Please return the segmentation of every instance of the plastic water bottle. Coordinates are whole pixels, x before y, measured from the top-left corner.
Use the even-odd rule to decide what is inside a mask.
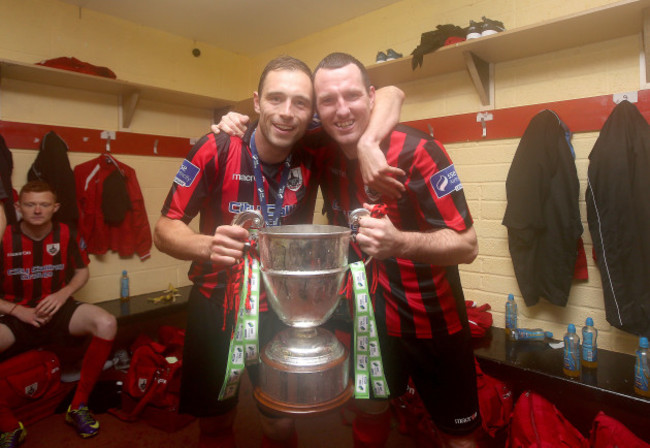
[[[582,352],[581,364],[583,368],[597,368],[597,336],[598,332],[596,328],[594,328],[593,319],[589,316],[586,320],[586,324],[582,329],[582,347],[581,354]]]
[[[636,352],[636,356],[634,384],[634,391],[639,395],[646,397],[650,397],[650,389],[649,385],[650,375],[650,369],[648,363],[648,339],[645,337],[641,337],[639,341],[639,346]]]
[[[120,281],[120,300],[123,301],[128,301],[130,297],[129,286],[129,278],[126,270],[122,270],[122,275]]]
[[[505,307],[505,325],[506,333],[509,334],[508,330],[517,328],[517,305],[514,299],[513,294],[509,294]]]
[[[123,270],[122,275],[120,279],[120,310],[122,315],[126,315],[130,314],[130,301],[129,278],[126,270]]]
[[[543,341],[547,338],[552,338],[553,336],[552,332],[546,331],[542,329],[538,328],[534,329],[520,328],[516,328],[514,329],[506,329],[508,337],[511,340],[520,341],[524,340],[539,341]]]
[[[564,374],[570,377],[576,377],[580,376],[580,339],[576,332],[575,324],[569,324],[568,327],[567,332],[564,336],[564,345],[563,368]]]

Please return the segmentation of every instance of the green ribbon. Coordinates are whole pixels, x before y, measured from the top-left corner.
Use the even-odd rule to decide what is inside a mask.
[[[244,260],[244,273],[240,292],[239,307],[233,336],[230,343],[226,374],[219,395],[219,400],[229,399],[236,395],[246,364],[255,364],[259,362],[259,313],[260,275],[259,262],[247,254]],[[250,309],[246,309],[249,281],[250,283],[250,295],[249,299]]]
[[[385,378],[380,346],[377,334],[377,327],[373,308],[369,293],[365,267],[361,260],[350,265],[355,299],[354,304],[354,351],[355,373],[355,398],[362,399],[369,399],[371,386],[375,398],[388,398],[390,392]]]

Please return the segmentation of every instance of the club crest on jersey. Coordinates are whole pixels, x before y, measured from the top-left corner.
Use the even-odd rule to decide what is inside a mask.
[[[455,191],[459,191],[463,189],[462,185],[458,177],[453,164],[438,172],[433,174],[430,178],[430,183],[437,197],[442,198]]]
[[[174,179],[174,182],[179,185],[185,187],[190,187],[194,181],[196,177],[200,171],[199,167],[198,167],[187,160],[184,160],[181,165]]]
[[[60,249],[60,243],[53,243],[51,244],[47,244],[46,246],[46,250],[49,255],[54,256],[59,253]]]
[[[300,167],[291,169],[289,174],[287,182],[287,188],[290,190],[295,192],[301,188],[303,184],[302,172]]]
[[[366,195],[371,202],[376,202],[381,198],[381,194],[377,192],[371,188],[367,185],[364,185],[364,190]]]

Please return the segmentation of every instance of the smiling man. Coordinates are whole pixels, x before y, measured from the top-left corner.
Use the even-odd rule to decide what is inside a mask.
[[[441,144],[428,135],[399,124],[380,145],[389,165],[402,169],[406,175],[400,178],[407,191],[397,200],[380,196],[365,188],[358,159],[357,143],[367,127],[376,99],[365,68],[358,60],[345,53],[333,53],[324,58],[313,73],[316,105],[324,130],[336,141],[329,153],[333,157],[326,163],[328,173],[322,183],[324,204],[330,223],[346,226],[348,213],[358,207],[381,202],[386,205],[386,216],[361,218],[356,241],[365,253],[373,256],[378,269],[377,288],[374,298],[378,331],[386,376],[392,398],[405,393],[410,376],[438,430],[442,447],[475,447],[473,432],[480,427],[473,353],[463,294],[457,264],[473,262],[478,252],[477,240],[461,184],[452,161]],[[388,438],[390,416],[387,400],[358,401],[359,412],[353,425],[355,447],[382,447]]]

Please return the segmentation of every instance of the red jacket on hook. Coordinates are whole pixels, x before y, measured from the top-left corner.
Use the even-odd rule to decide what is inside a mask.
[[[136,253],[143,260],[149,258],[152,244],[151,232],[140,188],[134,170],[130,167],[114,159],[110,154],[106,153],[93,160],[77,165],[74,169],[77,197],[80,212],[79,233],[86,240],[88,253],[97,254],[103,254],[110,250],[118,252],[120,257],[129,257]],[[131,204],[131,208],[126,212],[124,220],[119,225],[110,225],[105,221],[102,209],[102,196],[105,180],[119,167],[125,178],[126,187]]]

